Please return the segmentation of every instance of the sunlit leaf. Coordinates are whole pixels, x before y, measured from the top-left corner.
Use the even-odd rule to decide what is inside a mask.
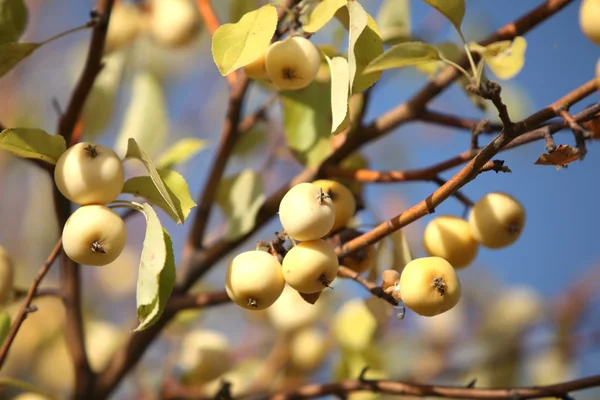
[[[463,20],[465,13],[465,0],[422,0],[436,9],[452,22],[452,24],[459,30]]]
[[[177,223],[180,219],[179,214],[183,215],[183,220],[187,219],[192,208],[196,206],[190,194],[188,185],[184,178],[180,174],[175,171],[167,169],[160,169],[158,173],[166,188],[170,198],[172,199],[176,211],[174,211],[160,193],[154,182],[150,176],[133,177],[125,182],[122,192],[145,198],[151,203],[159,207],[164,211]]]
[[[438,50],[435,46],[421,42],[404,42],[392,47],[375,59],[366,67],[365,72],[378,71],[415,65],[423,63],[429,63],[440,59]]]
[[[332,149],[331,136],[330,132],[332,123],[330,98],[330,82],[322,83],[315,80],[308,86],[302,90],[281,92],[281,97],[283,104],[283,119],[287,145],[295,156],[303,165],[311,167],[319,165],[330,153]]]
[[[331,84],[331,99],[332,121],[331,132],[334,133],[347,117],[348,109],[349,85],[349,74],[348,63],[346,59],[342,57],[334,57],[331,59],[327,56],[326,58],[330,68]]]
[[[393,269],[394,269],[400,272],[407,264],[413,260],[413,255],[404,231],[401,229],[389,235],[392,241],[393,247]]]
[[[214,61],[221,75],[225,76],[255,60],[265,52],[271,41],[277,25],[277,9],[272,5],[268,4],[258,9],[244,15],[238,22],[221,25],[215,32],[212,39],[211,49]]]
[[[149,204],[144,203],[143,210],[147,224],[138,275],[136,298],[139,324],[135,331],[145,330],[154,324],[162,314],[172,291],[175,281],[175,264],[171,240],[169,234],[163,229],[159,219],[155,212]]]
[[[0,44],[11,42],[17,42],[26,30],[28,22],[28,10],[26,5],[23,0],[0,0]]]
[[[251,170],[244,170],[244,171],[224,179],[219,184],[216,201],[227,216],[228,225],[227,238],[233,240],[249,232],[254,227],[256,215],[266,197],[264,193],[262,177]]]
[[[5,129],[0,134],[0,149],[6,150],[20,157],[38,159],[51,164],[55,164],[60,156],[66,149],[66,143],[63,137],[59,135],[51,135],[41,129],[21,128]]]
[[[157,169],[169,169],[188,160],[207,147],[208,147],[208,141],[207,141],[190,137],[181,139],[174,144],[161,155],[156,163]]]
[[[381,37],[384,42],[390,44],[396,44],[401,42],[411,40],[410,0],[384,0],[382,5],[379,10],[376,20],[378,26],[381,32]]]
[[[178,217],[174,220],[179,224],[184,222],[185,218],[184,214],[181,208],[176,206],[175,201],[162,179],[159,173],[149,157],[138,145],[134,139],[129,139],[129,143],[125,159],[132,159],[132,158],[140,160],[144,165],[155,187],[164,203],[164,207],[168,209],[169,215]]]
[[[350,89],[352,93],[353,82],[358,71],[357,62],[357,57],[358,49],[355,48],[357,42],[367,25],[368,21],[368,14],[360,4],[359,2],[350,0],[347,4],[349,19],[348,57],[350,85]]]
[[[115,151],[121,155],[126,152],[130,138],[135,139],[148,155],[153,158],[162,147],[167,134],[168,124],[167,106],[163,87],[157,77],[148,70],[139,72],[134,76],[131,100],[125,114],[124,121],[115,144]]]
[[[0,45],[0,77],[4,75],[17,65],[21,61],[26,58],[43,44],[39,43],[16,43],[12,42],[10,43],[5,43]]]
[[[306,32],[313,33],[318,31],[330,21],[334,16],[338,9],[346,5],[347,0],[322,0],[307,14],[303,29]]]
[[[526,38],[519,36],[512,41],[506,41],[496,42],[484,47],[478,45],[474,43],[470,44],[471,49],[480,53],[486,64],[498,79],[505,80],[511,79],[521,71],[525,62],[525,53],[527,46]]]

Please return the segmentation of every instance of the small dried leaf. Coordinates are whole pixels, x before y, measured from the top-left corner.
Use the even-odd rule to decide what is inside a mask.
[[[538,158],[534,164],[541,165],[553,165],[557,167],[557,169],[566,168],[567,164],[571,163],[580,159],[581,154],[578,149],[568,145],[560,144],[554,152],[550,153],[544,153]]]
[[[319,292],[309,294],[301,293],[299,291],[300,296],[308,303],[313,305],[316,303],[320,296],[322,292],[323,291],[319,291]]]

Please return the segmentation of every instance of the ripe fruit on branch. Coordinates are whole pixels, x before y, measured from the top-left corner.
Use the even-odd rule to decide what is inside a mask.
[[[408,263],[402,271],[399,284],[402,301],[406,307],[423,316],[435,316],[451,309],[458,303],[461,293],[461,286],[455,270],[449,262],[440,257],[425,257],[416,259]]]
[[[311,183],[301,183],[291,188],[282,199],[279,208],[279,215],[280,221],[287,235],[293,239],[302,241],[305,240],[315,240],[327,235],[334,223],[335,217],[332,200],[320,187]]]
[[[285,90],[295,90],[303,88],[309,85],[315,78],[319,69],[320,64],[320,58],[319,51],[315,45],[307,39],[301,36],[293,36],[278,42],[271,44],[267,51],[265,61],[267,74],[273,84],[279,88]]]
[[[468,266],[475,258],[478,252],[479,247],[479,243],[474,239],[468,222],[464,219],[449,215],[445,215],[435,218],[426,226],[423,237],[423,245],[427,253],[431,256],[435,256],[445,258],[454,268],[462,268]]]
[[[600,45],[600,0],[582,0],[579,10],[579,22],[582,32],[593,42],[598,45]]]
[[[121,217],[106,206],[100,205],[91,205],[81,207],[74,212],[68,219],[65,224],[62,235],[63,248],[67,256],[77,263],[95,266],[101,266],[111,263],[122,253],[126,243],[127,233],[125,225]]]
[[[196,8],[190,0],[153,0],[151,4],[151,12],[149,26],[150,34],[155,41],[162,45],[173,48],[182,47],[188,44],[195,38],[200,26],[200,19]]]
[[[525,224],[526,216],[523,206],[514,198],[506,194],[493,192],[486,195],[477,202],[472,209],[469,218],[469,223],[474,238],[484,246],[489,248],[496,249],[505,247],[515,242],[521,234]]]
[[[69,200],[79,205],[100,204],[107,204],[111,202],[121,193],[124,183],[124,171],[122,163],[118,155],[112,150],[104,146],[85,142],[81,142],[69,148],[60,156],[55,167],[54,174],[55,182],[60,192]]]
[[[317,180],[312,183],[322,188],[325,193],[329,195],[333,203],[335,214],[335,219],[334,224],[330,232],[335,232],[346,226],[356,211],[356,201],[351,191],[344,185],[338,182],[330,180]]]
[[[322,364],[327,354],[327,342],[325,337],[322,332],[315,328],[306,328],[294,334],[290,343],[290,359],[292,367],[302,373],[307,373],[315,370]]]
[[[320,291],[329,286],[336,276],[339,266],[337,257],[335,253],[333,245],[321,239],[299,243],[286,253],[282,264],[283,268],[283,275],[286,282],[300,293],[315,293]]]
[[[125,48],[133,42],[139,32],[143,17],[139,7],[133,4],[121,2],[117,2],[114,6],[112,10],[105,42],[105,53],[109,53],[115,51]]]
[[[229,265],[226,278],[226,291],[231,300],[242,307],[251,310],[260,310],[265,309],[272,305],[279,297],[284,289],[285,283],[281,265],[275,257],[265,251],[255,250],[244,252],[236,256]]]
[[[233,361],[229,349],[229,343],[227,338],[219,332],[210,330],[197,330],[189,333],[183,338],[179,362],[180,366],[185,370],[185,381],[196,384],[208,382],[219,377],[228,371],[233,365]]]
[[[267,78],[267,74],[265,62],[266,57],[266,53],[265,53],[254,61],[247,65],[243,67],[244,71],[249,78],[257,80],[259,79],[263,79]]]

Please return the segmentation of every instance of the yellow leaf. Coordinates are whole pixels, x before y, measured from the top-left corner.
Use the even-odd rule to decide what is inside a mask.
[[[343,349],[358,351],[365,350],[371,343],[377,329],[377,320],[363,299],[354,299],[345,303],[334,318],[333,325],[333,336]]]
[[[306,32],[313,33],[318,31],[330,21],[338,10],[346,4],[347,0],[322,0],[307,14],[303,29]]]
[[[176,165],[184,162],[194,155],[208,146],[208,141],[190,137],[181,139],[174,144],[161,155],[156,164],[157,169],[169,169]]]
[[[459,30],[465,13],[465,0],[422,0],[436,9],[441,13]]]
[[[425,63],[429,63],[440,59],[438,51],[435,46],[421,42],[404,42],[392,47],[369,63],[364,72],[379,71],[389,69],[415,65]]]
[[[368,15],[358,1],[348,0],[347,7],[349,15],[349,31],[348,60],[349,68],[350,90],[352,91],[354,79],[357,73],[357,59],[355,49],[356,44],[360,36],[367,25],[368,21]]]
[[[381,77],[381,71],[367,72],[364,71],[367,65],[374,59],[383,53],[383,43],[379,29],[374,19],[367,13],[368,18],[367,27],[364,29],[355,46],[356,64],[356,75],[353,81],[352,92],[354,94],[362,92],[371,86]]]
[[[523,67],[525,62],[525,53],[527,46],[526,39],[520,36],[515,38],[512,42],[508,41],[504,41],[493,43],[482,49],[480,45],[471,45],[474,51],[480,52],[485,62],[497,78],[503,80],[511,79],[519,73]]]
[[[265,5],[257,10],[247,13],[236,23],[230,23],[220,26],[213,35],[211,49],[214,61],[222,76],[226,76],[232,72],[254,61],[266,51],[269,46],[277,25],[277,9],[272,5]]]
[[[380,8],[377,17],[377,24],[380,28],[381,32],[381,37],[383,41],[389,44],[396,44],[405,41],[410,40],[411,36],[410,4],[410,0],[385,0]]]
[[[326,56],[326,59],[329,65],[331,80],[331,100],[332,120],[331,133],[335,132],[342,123],[346,117],[348,110],[349,84],[349,69],[347,60],[342,57],[334,57],[331,59]]]

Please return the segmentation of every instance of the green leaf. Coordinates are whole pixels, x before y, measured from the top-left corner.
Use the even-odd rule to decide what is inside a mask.
[[[330,86],[329,82],[323,83],[316,80],[302,90],[281,92],[280,94],[283,104],[283,119],[287,144],[294,155],[302,164],[308,167],[318,166],[330,153],[332,149],[331,136],[330,131],[332,123],[330,99],[331,99]]]
[[[465,13],[465,0],[423,0],[423,1],[436,9],[441,13],[459,30],[463,20]]]
[[[348,111],[349,85],[349,72],[348,63],[346,59],[342,57],[333,57],[331,60],[329,57],[325,56],[330,68],[331,84],[331,99],[332,121],[331,132],[334,133],[346,119]]]
[[[143,212],[146,218],[147,224],[140,263],[138,276],[136,298],[139,325],[134,331],[142,331],[153,325],[161,315],[171,294],[175,281],[175,264],[171,240],[167,231],[163,228],[157,215],[149,204],[143,203]]]
[[[123,123],[115,144],[115,151],[120,154],[124,154],[132,137],[153,159],[162,147],[167,134],[168,124],[167,105],[162,85],[156,76],[151,71],[140,71],[133,78],[133,85],[130,103],[126,111]]]
[[[174,219],[176,223],[180,224],[185,221],[185,216],[181,208],[177,207],[173,198],[156,168],[148,156],[138,145],[134,138],[129,139],[127,151],[125,159],[139,159],[144,165],[147,170],[160,198],[164,201],[164,207],[169,210],[168,214],[176,217]]]
[[[230,23],[222,25],[213,34],[211,49],[214,61],[222,76],[226,76],[232,72],[252,62],[262,55],[267,49],[270,44],[277,25],[277,9],[272,5],[265,5],[257,10],[247,13],[236,23]]]
[[[32,53],[39,47],[41,46],[41,43],[5,43],[0,45],[0,77],[4,76],[8,72],[24,59],[28,57]]]
[[[156,163],[157,169],[169,169],[188,160],[202,150],[208,147],[208,141],[207,141],[190,137],[188,138],[184,138],[179,140],[162,154]]]
[[[39,395],[49,400],[59,400],[58,397],[50,394],[37,388],[37,387],[30,383],[13,378],[9,377],[0,377],[0,388],[14,388],[18,389],[24,393],[34,393]]]
[[[17,42],[26,30],[28,22],[28,10],[26,5],[23,0],[0,0],[0,44],[11,42]]]
[[[381,37],[384,43],[395,44],[406,41],[411,40],[410,0],[384,0],[376,19],[377,24],[381,32]]]
[[[363,299],[352,299],[343,304],[334,317],[332,328],[333,337],[342,348],[353,351],[362,351],[368,348],[372,342],[378,326],[377,320]]]
[[[523,68],[525,61],[525,55],[527,44],[525,37],[518,36],[512,41],[502,41],[493,43],[485,47],[480,46],[475,43],[469,45],[473,50],[479,52],[486,64],[498,79],[503,80],[508,80],[516,76]]]
[[[247,13],[252,11],[256,9],[259,5],[257,0],[231,0],[229,6],[229,21],[237,21],[241,18]]]
[[[0,345],[2,345],[9,333],[11,326],[11,318],[9,313],[5,311],[4,311],[0,313]]]
[[[423,63],[429,63],[440,59],[438,50],[435,46],[421,42],[404,42],[392,47],[371,62],[364,71],[378,71],[415,65]]]
[[[256,215],[266,197],[264,193],[262,177],[251,170],[244,170],[244,171],[224,179],[219,184],[216,201],[227,216],[228,220],[228,229],[226,237],[230,240],[234,240],[246,234],[254,228]]]
[[[66,149],[66,143],[63,137],[59,135],[51,135],[41,129],[21,128],[5,129],[0,134],[0,148],[8,151],[20,157],[38,159],[51,164],[56,164],[57,160]]]
[[[315,7],[311,9],[307,16],[303,26],[303,31],[311,33],[315,33],[328,23],[334,16],[339,9],[347,4],[347,0],[321,0]]]
[[[355,77],[357,74],[357,60],[355,47],[358,39],[366,27],[368,22],[368,14],[362,7],[358,1],[349,0],[347,6],[349,17],[348,62],[349,66],[350,90],[352,91],[353,84]]]
[[[133,177],[126,181],[122,192],[132,194],[146,199],[151,203],[163,209],[175,222],[179,222],[179,215],[183,215],[183,220],[187,219],[192,209],[196,204],[191,197],[187,183],[182,175],[173,170],[165,169],[160,169],[158,173],[165,186],[170,197],[173,201],[176,211],[173,210],[161,195],[150,176]]]

